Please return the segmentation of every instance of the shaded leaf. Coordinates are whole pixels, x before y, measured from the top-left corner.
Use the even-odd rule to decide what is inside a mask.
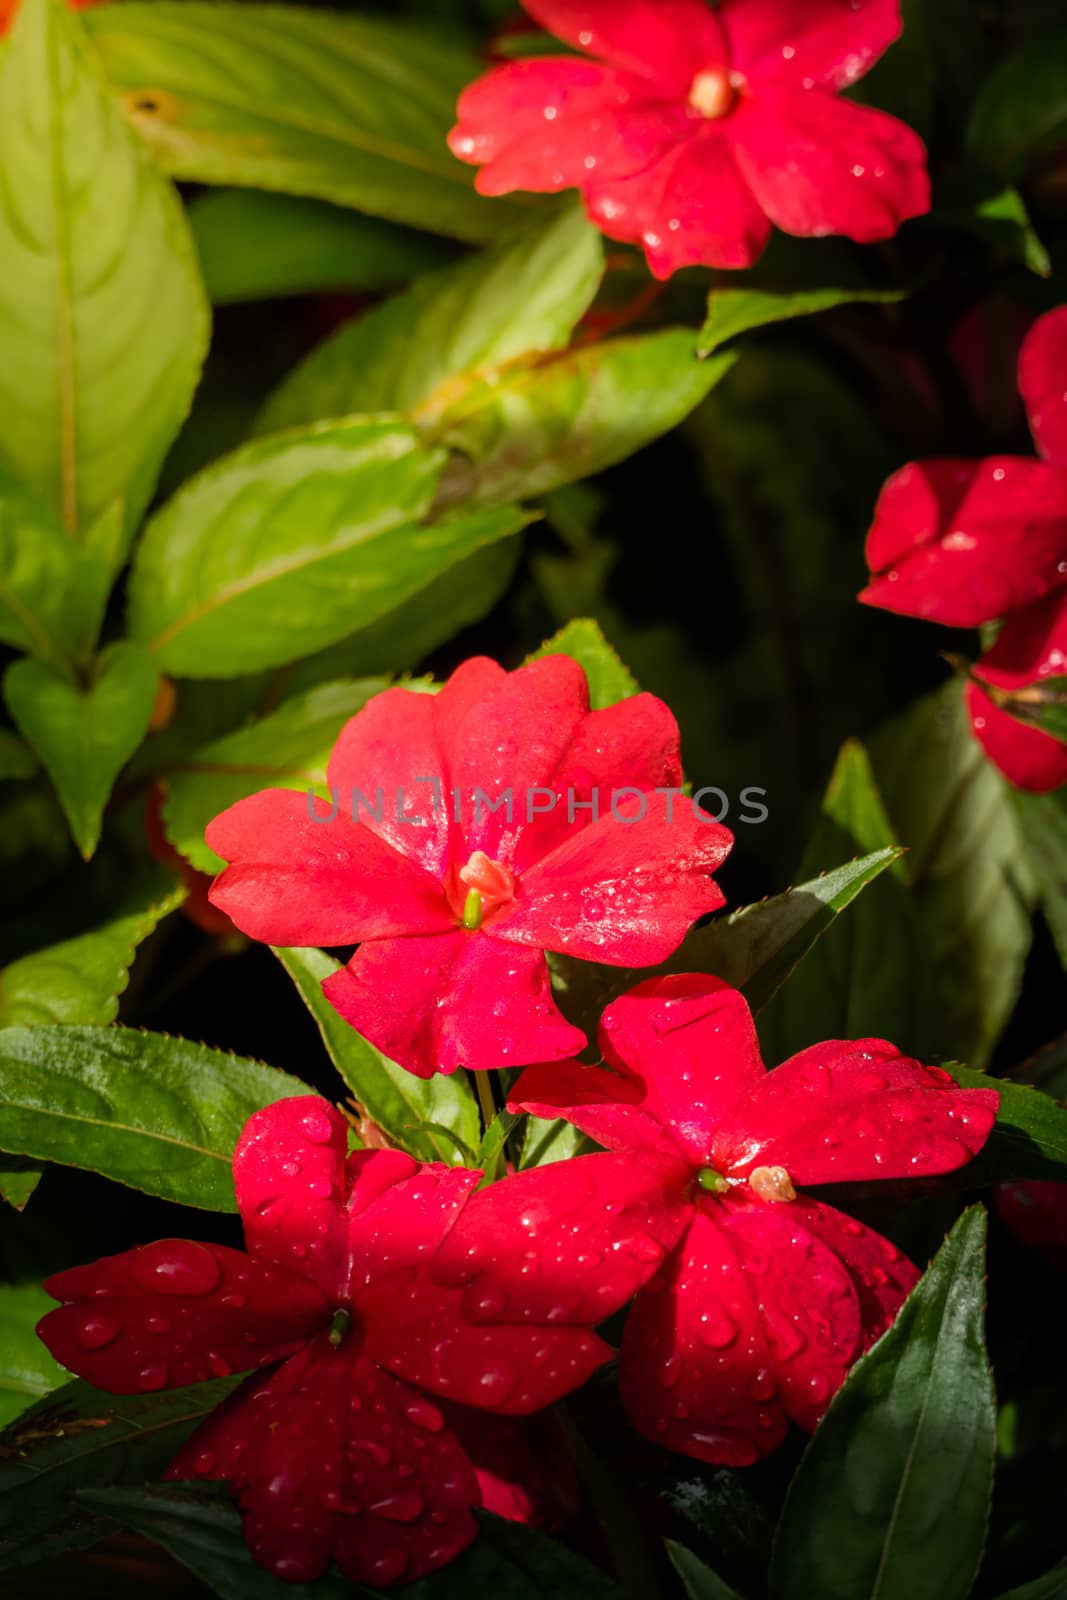
[[[0,1285],[0,1427],[5,1426],[35,1401],[68,1381],[70,1374],[55,1361],[36,1335],[36,1323],[55,1304],[39,1285],[30,1283]]]
[[[31,749],[20,739],[5,729],[0,729],[0,781],[23,780],[31,777],[39,770],[39,762]]]
[[[684,1546],[673,1540],[665,1540],[666,1547],[672,1563],[681,1578],[690,1600],[739,1600],[737,1593],[703,1562]]]
[[[953,1176],[960,1187],[979,1189],[999,1182],[1044,1179],[1067,1181],[1067,1108],[1040,1089],[991,1076],[950,1061],[945,1067],[962,1087],[996,1090],[1000,1097],[997,1124],[981,1153]]]
[[[972,155],[990,170],[1021,175],[1035,156],[1067,143],[1067,29],[1043,31],[1006,57],[988,77],[974,105],[967,139]]]

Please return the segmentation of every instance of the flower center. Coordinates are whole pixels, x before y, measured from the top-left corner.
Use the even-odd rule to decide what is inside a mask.
[[[353,1323],[352,1312],[345,1308],[339,1308],[333,1312],[327,1336],[328,1341],[333,1348],[340,1348],[351,1332]]]
[[[478,850],[473,853],[468,862],[459,872],[459,880],[467,889],[461,920],[464,928],[474,932],[480,927],[485,916],[515,898],[515,878],[510,869]]]
[[[737,88],[733,75],[724,68],[719,67],[700,71],[694,79],[689,92],[688,103],[690,108],[705,118],[715,120],[724,117],[733,109],[737,99]]]
[[[778,1166],[763,1166],[753,1170],[749,1177],[749,1185],[758,1198],[768,1203],[789,1202],[796,1200],[796,1192],[789,1173],[785,1168]]]
[[[708,1167],[699,1170],[697,1174],[697,1182],[699,1187],[710,1193],[717,1194],[723,1194],[729,1192],[730,1185],[726,1177],[713,1168]]]

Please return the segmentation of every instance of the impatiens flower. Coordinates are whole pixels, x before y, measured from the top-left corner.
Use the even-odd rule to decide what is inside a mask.
[[[678,726],[664,704],[646,693],[590,713],[585,673],[571,657],[553,655],[508,674],[490,659],[469,660],[433,695],[395,687],[374,699],[343,729],[328,766],[334,808],[291,790],[266,790],[238,803],[210,824],[206,840],[230,864],[210,896],[245,934],[279,945],[345,946],[360,942],[353,959],[324,985],[334,1009],[385,1053],[419,1075],[556,1060],[584,1046],[584,1035],[565,1021],[552,1000],[545,950],[612,964],[647,967],[668,958],[696,918],[724,903],[711,874],[727,856],[733,837],[682,794]]]
[[[860,1353],[888,1326],[918,1273],[893,1245],[852,1218],[803,1192],[810,1186],[932,1176],[959,1168],[981,1149],[996,1118],[997,1093],[958,1089],[947,1073],[905,1058],[885,1040],[833,1041],[807,1049],[768,1075],[763,1066],[751,1017],[742,996],[713,977],[680,976],[646,982],[608,1008],[601,1022],[602,1068],[560,1063],[528,1068],[511,1093],[510,1105],[544,1117],[563,1117],[614,1152],[621,1152],[648,1181],[647,1202],[680,1221],[680,1238],[654,1278],[639,1292],[626,1324],[620,1359],[620,1384],[629,1415],[648,1438],[704,1461],[736,1466],[752,1463],[780,1443],[789,1419],[811,1430]],[[518,1292],[523,1280],[513,1252],[474,1245],[467,1260],[501,1291]],[[629,1200],[614,1191],[605,1168],[601,1202],[624,1212]],[[437,1268],[445,1274],[456,1251],[450,1238]],[[599,1158],[583,1158],[592,1177]]]
[[[62,1305],[41,1320],[39,1335],[62,1363],[109,1393],[147,1392],[255,1370],[193,1434],[170,1467],[168,1477],[229,1479],[244,1514],[245,1537],[256,1560],[283,1578],[303,1583],[322,1575],[332,1558],[354,1582],[382,1585],[417,1578],[446,1562],[474,1538],[480,1471],[496,1508],[537,1518],[533,1492],[502,1470],[491,1440],[477,1470],[441,1410],[427,1395],[513,1417],[543,1408],[582,1383],[611,1353],[574,1313],[551,1315],[559,1296],[552,1257],[543,1250],[533,1273],[501,1290],[487,1278],[473,1294],[434,1279],[434,1257],[461,1216],[497,1237],[497,1195],[511,1217],[510,1179],[471,1197],[480,1173],[419,1164],[399,1151],[357,1151],[346,1157],[347,1122],[317,1096],[278,1102],[251,1118],[234,1153],[234,1179],[248,1253],[210,1243],[165,1240],[60,1273],[45,1286]],[[589,1220],[590,1246],[605,1259],[597,1317],[616,1309],[648,1271],[639,1258],[611,1250],[634,1230],[605,1214]],[[556,1167],[514,1179],[533,1228],[552,1224],[563,1207]],[[620,1191],[629,1198],[627,1173],[617,1171]]]
[[[859,598],[868,605],[957,627],[973,627],[1005,617],[1067,586],[1067,306],[1035,322],[1023,345],[1019,369],[1020,388],[1041,460],[1002,456],[978,462],[938,459],[904,467],[884,486],[867,543],[867,559],[873,578]]]
[[[714,9],[704,0],[522,0],[531,18],[585,55],[528,59],[499,67],[463,92],[449,146],[459,158],[481,167],[476,186],[484,194],[578,188],[591,218],[609,237],[642,245],[653,273],[661,279],[688,265],[743,269],[758,259],[773,224],[796,236],[843,234],[862,243],[889,238],[904,221],[930,210],[930,190],[924,144],[912,130],[891,116],[837,97],[867,71],[901,32],[900,0],[725,0]]]
[[[995,1202],[998,1213],[1006,1225],[1021,1242],[1038,1251],[1056,1268],[1067,1271],[1067,1184],[1043,1179],[1000,1186],[995,1192]]]
[[[1033,792],[1049,792],[1067,783],[1067,744],[1011,712],[1013,702],[1017,709],[1049,679],[1067,676],[1067,589],[1010,616],[993,645],[974,667],[975,680],[967,686],[967,705],[974,734],[994,764],[1018,787]],[[981,685],[988,685],[992,692],[1013,697],[999,704]]]

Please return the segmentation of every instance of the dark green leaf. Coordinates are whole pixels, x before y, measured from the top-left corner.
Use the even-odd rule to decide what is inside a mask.
[[[86,689],[74,686],[44,662],[25,659],[10,666],[4,678],[4,696],[18,728],[46,767],[68,818],[75,841],[87,859],[93,854],[100,837],[104,809],[118,774],[140,744],[147,730],[156,697],[158,678],[156,667],[140,647],[125,641],[109,647],[96,661],[92,684]]]
[[[166,3],[106,6],[87,18],[92,38],[126,114],[166,168],[177,178],[318,197],[399,222],[476,242],[486,240],[520,212],[510,202],[489,202],[474,194],[472,172],[451,156],[445,143],[460,90],[478,75],[481,63],[463,47],[419,21],[383,21],[300,8],[247,4]]]
[[[35,755],[25,743],[7,730],[0,728],[0,781],[23,780],[32,777],[39,769],[39,763]]]
[[[168,840],[198,869],[215,875],[225,864],[205,843],[204,831],[209,821],[239,800],[264,788],[325,792],[327,760],[343,726],[373,696],[388,687],[385,679],[326,683],[288,700],[272,713],[195,751],[167,776],[163,816]]]
[[[971,153],[990,171],[1023,174],[1033,157],[1067,142],[1067,30],[1044,31],[1009,55],[987,80],[974,106],[968,137]]]
[[[268,403],[257,425],[261,433],[355,413],[403,412],[424,428],[432,428],[471,391],[497,382],[505,371],[567,346],[572,331],[596,294],[603,270],[602,242],[577,204],[571,204],[554,216],[535,218],[494,247],[423,278],[403,294],[350,323],[311,354],[286,380]]]
[[[52,1357],[36,1335],[36,1323],[55,1304],[38,1284],[21,1283],[0,1286],[0,1427],[5,1426],[35,1401],[66,1382],[70,1376]]]
[[[735,1591],[721,1579],[703,1562],[684,1546],[674,1540],[666,1540],[666,1545],[671,1561],[682,1580],[689,1600],[740,1600]]]
[[[463,1147],[473,1151],[479,1144],[481,1126],[477,1102],[464,1071],[423,1080],[386,1058],[339,1016],[322,994],[322,983],[339,969],[339,963],[319,949],[275,949],[316,1022],[329,1055],[364,1114],[394,1142],[423,1160],[463,1164]],[[436,1130],[442,1129],[460,1141],[459,1146]]]
[[[992,1484],[995,1432],[994,1391],[983,1339],[985,1212],[976,1206],[963,1215],[891,1328],[852,1371],[810,1443],[791,1486],[777,1534],[772,1569],[773,1600],[967,1600],[982,1555]]]
[[[129,131],[102,82],[79,23],[67,7],[42,0],[20,4],[10,41],[0,59],[0,336],[6,355],[0,374],[0,401],[5,419],[2,454],[73,533],[83,531],[118,497],[124,501],[126,528],[133,526],[151,494],[162,460],[188,409],[209,338],[208,310],[184,218],[176,197]]]
[[[997,1600],[1063,1600],[1067,1592],[1067,1562],[1064,1562],[1043,1577],[1001,1595]]]
[[[120,1483],[139,1483],[162,1472],[194,1427],[219,1405],[233,1387],[233,1380],[213,1381],[204,1385],[141,1396],[119,1397],[103,1394],[79,1380],[46,1397],[0,1434],[0,1570],[10,1571],[92,1543],[114,1526],[98,1516],[81,1516],[71,1503],[76,1490],[91,1482],[97,1489]]]
[[[632,674],[604,636],[598,624],[590,619],[576,619],[567,624],[527,659],[534,660],[551,654],[565,654],[577,660],[587,674],[592,709],[602,709],[638,693],[639,686]]]
[[[247,1119],[257,1110],[280,1099],[310,1092],[299,1080],[270,1067],[187,1041],[120,1027],[62,1026],[0,1029],[0,1150],[95,1171],[113,1180],[183,1204],[224,1211],[236,1210],[231,1171],[232,1152]]]
[[[1010,259],[1019,261],[1040,277],[1049,277],[1053,269],[1048,252],[1032,223],[1023,197],[1015,187],[969,181],[942,189],[937,199],[932,219],[936,223],[955,228],[991,244]]]
[[[946,1063],[946,1068],[962,1087],[995,1090],[1001,1096],[996,1127],[980,1154],[953,1176],[962,1188],[981,1188],[1000,1182],[1039,1179],[1067,1180],[1067,1109],[1040,1089],[983,1074],[956,1063]]]
[[[1035,879],[1041,906],[1063,963],[1067,968],[1067,791],[1062,790],[1042,795],[1014,792],[1012,798]]]
[[[218,190],[201,194],[190,204],[188,215],[210,300],[217,305],[341,289],[365,291],[387,289],[439,264],[449,248],[433,237],[315,200],[251,190]]]

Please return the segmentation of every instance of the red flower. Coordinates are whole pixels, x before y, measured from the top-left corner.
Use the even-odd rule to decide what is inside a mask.
[[[0,0],[0,36],[6,34],[10,28],[18,9],[18,0]],[[67,0],[67,4],[73,9],[81,9],[98,2],[98,0]]]
[[[1020,387],[1037,447],[1045,460],[997,456],[980,462],[941,459],[905,466],[884,486],[867,543],[867,559],[873,578],[859,598],[866,604],[956,627],[974,627],[1033,604],[1067,584],[1067,306],[1040,318],[1024,341],[1019,366]]]
[[[418,1391],[514,1417],[539,1409],[581,1384],[611,1353],[571,1310],[551,1316],[558,1298],[553,1257],[542,1248],[535,1273],[500,1290],[489,1279],[473,1293],[434,1280],[434,1256],[461,1217],[473,1234],[495,1230],[499,1195],[509,1218],[513,1181],[533,1227],[552,1224],[561,1206],[556,1168],[505,1181],[470,1198],[480,1173],[419,1164],[399,1151],[358,1151],[346,1157],[347,1123],[317,1096],[277,1102],[249,1120],[234,1155],[234,1180],[249,1253],[213,1244],[169,1239],[58,1274],[45,1287],[64,1304],[44,1317],[37,1331],[62,1364],[112,1393],[151,1391],[270,1366],[245,1381],[182,1447],[167,1476],[229,1479],[245,1515],[245,1535],[256,1561],[291,1581],[312,1581],[334,1559],[352,1581],[384,1585],[428,1573],[462,1550],[476,1533],[471,1507],[481,1503],[475,1468],[440,1409]],[[480,1468],[497,1507],[537,1515],[533,1495],[518,1482],[503,1484],[492,1451]],[[646,1269],[622,1259],[602,1272],[599,1316],[622,1304]],[[611,1258],[611,1242],[626,1236],[611,1217],[590,1218],[591,1247]]]
[[[1009,617],[993,645],[981,658],[974,669],[976,678],[998,690],[1015,695],[1031,689],[1047,679],[1067,675],[1067,591],[1061,591]],[[1067,744],[1013,714],[991,698],[978,683],[972,682],[967,688],[967,704],[974,733],[989,757],[1013,784],[1030,792],[1049,792],[1067,782]]]
[[[901,32],[899,0],[725,0],[714,10],[703,0],[523,0],[526,11],[557,37],[588,55],[525,60],[499,67],[463,92],[449,146],[459,158],[482,167],[476,185],[483,194],[580,188],[589,216],[609,237],[642,245],[654,274],[663,279],[685,265],[748,268],[764,249],[772,223],[795,236],[842,234],[861,242],[889,238],[906,219],[929,211],[930,191],[922,140],[892,116],[835,97],[862,76]]]
[[[660,1207],[662,1240],[671,1216],[681,1237],[652,1282],[638,1294],[624,1331],[619,1370],[624,1403],[640,1431],[662,1444],[708,1462],[743,1466],[770,1452],[784,1436],[788,1419],[812,1429],[858,1355],[887,1327],[918,1274],[889,1242],[828,1205],[797,1192],[805,1186],[938,1175],[963,1165],[982,1147],[996,1118],[996,1092],[958,1090],[947,1073],[906,1059],[882,1039],[823,1043],[800,1053],[768,1076],[762,1064],[752,1020],[742,996],[710,976],[682,976],[645,982],[605,1011],[600,1032],[606,1067],[586,1068],[573,1062],[529,1068],[512,1091],[512,1107],[568,1120],[646,1174],[649,1204]],[[469,1251],[470,1258],[500,1290],[523,1283],[503,1242]],[[605,1164],[600,1192],[605,1207],[625,1208]],[[445,1274],[455,1251],[448,1241],[436,1269]],[[613,1158],[584,1157],[590,1175]]]
[[[647,693],[590,713],[585,674],[570,657],[555,655],[508,674],[486,658],[465,662],[435,696],[396,687],[375,698],[349,722],[332,754],[328,777],[339,808],[332,822],[320,802],[317,821],[304,794],[270,789],[238,803],[209,825],[208,844],[229,863],[210,896],[247,935],[281,945],[345,945],[363,941],[347,967],[327,981],[324,992],[340,1014],[385,1053],[419,1075],[559,1059],[582,1047],[585,1037],[563,1019],[552,1000],[545,949],[618,965],[647,966],[667,959],[694,920],[724,902],[711,876],[733,844],[731,835],[679,794],[666,793],[681,783],[677,724],[665,706]],[[512,811],[488,807],[511,791]]]
[[[1000,1186],[994,1193],[997,1211],[1008,1228],[1022,1243],[1038,1251],[1056,1268],[1067,1271],[1067,1184],[1048,1180],[1037,1180]]]

